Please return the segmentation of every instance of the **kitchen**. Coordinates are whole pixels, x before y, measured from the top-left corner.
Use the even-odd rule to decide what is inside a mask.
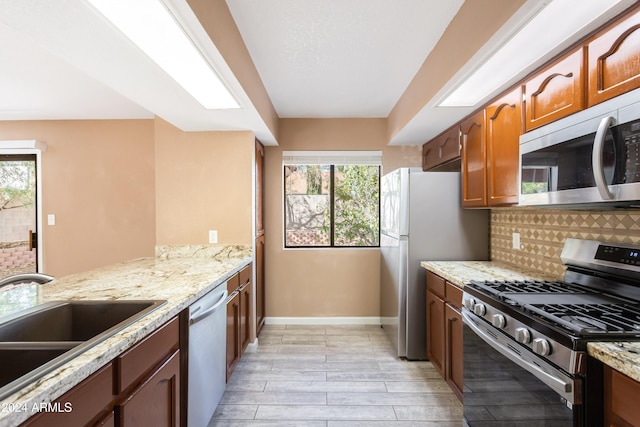
[[[48,144],[43,156],[42,212],[57,215],[56,225],[42,227],[46,273],[59,277],[135,258],[154,255],[156,245],[207,244],[207,230],[218,229],[219,243],[253,245],[252,175],[256,135],[265,145],[265,194],[277,195],[282,193],[282,150],[381,150],[384,171],[421,164],[421,144],[472,112],[474,108],[460,109],[458,119],[436,125],[426,119],[426,130],[416,123],[413,144],[388,144],[410,132],[415,117],[457,70],[445,70],[435,77],[429,72],[437,59],[430,56],[386,118],[278,118],[265,90],[253,80],[258,74],[247,50],[232,44],[242,42],[236,29],[220,35],[219,26],[209,28],[203,12],[203,24],[262,118],[254,130],[209,130],[185,131],[165,119],[171,111],[155,116],[137,110],[138,119],[80,120],[8,120],[0,123],[0,134],[3,140],[39,140]],[[289,251],[282,248],[281,200],[273,195],[265,198],[266,314],[270,318],[329,317],[374,318],[379,315],[379,292],[371,292],[371,283],[379,282],[379,255],[375,250]],[[491,210],[491,259],[533,268],[544,273],[563,274],[559,257],[565,237],[583,235],[596,240],[637,243],[634,228],[638,218],[634,211],[624,212],[526,210],[502,208]],[[469,43],[457,47],[454,68],[466,63],[523,2],[465,2],[448,28],[469,30]],[[512,232],[520,232],[522,250],[512,250]],[[194,1],[189,4],[200,17],[199,8],[213,7]],[[232,20],[230,11],[222,12],[216,18]],[[436,52],[448,52],[444,42],[434,48]],[[481,16],[485,25],[468,24]],[[445,33],[444,41],[455,39],[455,33]],[[299,292],[299,283],[305,283],[305,292]],[[214,2],[215,7],[226,7],[224,2]],[[214,182],[225,182],[222,186],[210,185]]]

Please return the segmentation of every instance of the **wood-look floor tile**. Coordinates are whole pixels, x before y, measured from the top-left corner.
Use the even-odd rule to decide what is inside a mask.
[[[384,332],[376,325],[265,325],[258,341],[257,351],[243,355],[233,374],[209,427],[409,427],[459,427],[462,422],[462,407],[430,362],[410,362],[398,359]]]
[[[396,416],[392,406],[300,406],[274,405],[260,405],[256,413],[255,419],[279,419],[302,420],[383,420],[396,421]]]

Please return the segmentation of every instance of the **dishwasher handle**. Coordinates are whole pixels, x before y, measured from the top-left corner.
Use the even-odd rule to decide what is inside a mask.
[[[219,300],[213,305],[201,313],[194,317],[191,317],[188,324],[192,325],[204,319],[214,313],[221,305],[226,304],[226,299],[229,292],[225,289],[222,294]]]

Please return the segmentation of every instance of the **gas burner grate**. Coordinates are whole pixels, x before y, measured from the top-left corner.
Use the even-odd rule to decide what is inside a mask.
[[[471,283],[479,287],[490,294],[500,296],[504,293],[516,294],[521,293],[533,294],[546,293],[583,293],[585,292],[564,282],[558,281],[522,280],[524,281],[471,281]]]
[[[550,322],[582,335],[598,333],[640,333],[640,306],[636,304],[554,304],[529,304],[524,307],[541,320]]]

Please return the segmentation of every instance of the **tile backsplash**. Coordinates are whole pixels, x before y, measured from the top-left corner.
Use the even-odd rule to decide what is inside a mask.
[[[564,271],[560,256],[566,238],[575,238],[635,244],[640,245],[640,210],[592,211],[574,211],[550,209],[510,208],[491,209],[491,259],[536,270],[561,277]],[[519,233],[521,250],[512,249],[512,233]]]

